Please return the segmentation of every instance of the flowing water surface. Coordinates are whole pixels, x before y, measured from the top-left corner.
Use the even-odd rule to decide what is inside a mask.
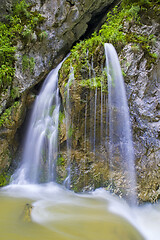
[[[40,240],[44,239],[69,240],[73,239],[78,240],[140,240],[144,239],[149,240],[157,240],[160,233],[159,227],[160,221],[160,205],[148,205],[141,207],[131,207],[123,200],[112,195],[103,189],[98,189],[94,192],[86,194],[76,194],[71,191],[67,190],[60,186],[52,183],[40,185],[11,185],[1,189],[0,192],[0,214],[1,212],[0,225],[1,230],[0,239],[7,240]],[[31,204],[32,208],[30,211],[25,210],[27,205]]]
[[[22,157],[22,163],[20,167],[12,177],[12,184],[6,187],[0,189],[0,239],[7,240],[78,240],[158,240],[160,233],[160,205],[147,205],[140,208],[135,205],[130,206],[124,200],[112,195],[104,189],[98,189],[94,192],[77,194],[64,188],[54,183],[50,183],[56,179],[56,163],[58,151],[58,131],[60,103],[58,84],[58,72],[62,64],[62,61],[47,77],[35,102]],[[123,80],[117,56],[114,47],[109,44],[105,45],[108,80],[109,95],[108,99],[109,131],[109,150],[110,166],[112,171],[114,163],[114,159],[118,158],[121,167],[128,173],[126,179],[128,183],[130,202],[136,202],[134,189],[136,184],[134,168],[134,155],[133,151],[131,131],[129,123],[129,115]],[[95,145],[96,141],[97,92],[96,88],[93,105],[90,103],[89,113],[95,117],[89,121],[94,120],[94,128],[90,135],[93,145],[92,151],[96,151]],[[69,130],[72,124],[67,114],[70,108],[70,84],[74,79],[74,72],[71,71],[70,78],[67,87],[67,97],[66,101],[69,109],[66,108],[66,135],[69,135]],[[71,140],[69,136],[67,141],[68,159],[68,175],[64,184],[69,189],[70,177],[70,152]],[[103,93],[101,87],[101,135],[104,127],[103,120],[103,113],[102,109],[103,99]],[[87,104],[85,110],[85,143],[86,145],[87,119]],[[92,65],[89,69],[94,73]],[[117,71],[112,71],[115,65]],[[107,107],[105,97],[104,100]],[[42,184],[42,182],[50,182]]]

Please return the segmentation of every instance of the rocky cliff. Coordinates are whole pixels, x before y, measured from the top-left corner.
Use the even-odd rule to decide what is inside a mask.
[[[5,76],[0,88],[0,102],[1,106],[0,111],[1,115],[0,126],[0,139],[1,143],[0,156],[0,171],[8,168],[16,150],[17,146],[15,135],[25,116],[26,107],[28,100],[34,99],[33,93],[35,93],[34,89],[28,96],[29,89],[33,88],[38,82],[42,81],[52,68],[58,64],[70,50],[72,46],[80,37],[84,35],[90,25],[91,27],[92,20],[96,18],[101,19],[100,15],[110,6],[113,0],[84,1],[64,0],[47,0],[27,1],[29,2],[9,0],[7,1],[2,1],[0,8],[0,19],[12,30],[8,34],[12,44],[12,46],[16,46],[15,57],[11,64],[12,68],[11,77],[5,87]],[[9,67],[5,64],[8,59],[1,63],[1,66],[7,69]],[[2,50],[2,55],[6,53],[8,46],[6,43],[6,48]],[[1,77],[7,75],[3,68]],[[14,106],[17,101],[18,111]],[[6,31],[2,27],[2,35]],[[13,49],[9,57],[14,55]],[[6,19],[6,14],[9,14],[9,18]],[[16,121],[14,121],[15,116],[18,116]]]
[[[63,181],[66,175],[66,171],[64,166],[67,162],[68,157],[65,143],[67,138],[70,139],[70,168],[71,180],[70,187],[77,191],[84,190],[88,190],[103,186],[118,194],[123,196],[125,183],[124,174],[118,169],[118,156],[117,159],[117,167],[115,164],[115,171],[111,173],[108,158],[108,149],[104,140],[108,126],[106,116],[108,110],[106,100],[108,98],[106,77],[104,72],[105,64],[104,50],[103,41],[107,40],[114,44],[118,52],[125,81],[128,100],[133,131],[133,139],[135,151],[135,164],[137,179],[137,188],[138,196],[140,201],[156,201],[159,197],[160,177],[159,173],[160,153],[160,136],[159,138],[160,124],[159,108],[160,98],[160,83],[159,60],[160,53],[159,22],[159,9],[156,9],[155,3],[149,8],[145,6],[145,12],[136,4],[129,7],[129,12],[134,11],[133,18],[127,18],[127,10],[123,16],[123,12],[115,10],[117,20],[111,17],[110,21],[111,29],[107,25],[103,26],[98,36],[94,36],[89,40],[80,44],[73,51],[62,67],[59,82],[60,89],[65,110],[70,119],[69,135],[66,137],[66,127],[63,121],[61,125],[61,151],[59,165],[63,165],[62,167],[58,166],[58,172],[59,182]],[[70,108],[68,109],[66,105],[66,100],[68,84],[68,80],[71,75],[70,70],[71,66],[75,69],[74,74],[74,79],[70,85],[70,101]],[[115,20],[122,24],[121,29],[117,31]],[[112,185],[109,179],[112,173]],[[141,18],[136,18],[137,11]],[[96,103],[96,119],[95,116],[95,101]],[[111,37],[116,33],[116,39]],[[106,35],[109,31],[109,36]],[[96,140],[93,139],[96,135]]]

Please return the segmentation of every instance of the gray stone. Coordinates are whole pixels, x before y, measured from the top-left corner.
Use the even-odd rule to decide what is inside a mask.
[[[16,72],[13,84],[13,86],[20,86],[20,92],[23,92],[32,87],[40,81],[43,80],[45,75],[54,67],[60,62],[69,51],[71,47],[86,31],[88,27],[88,24],[92,17],[101,12],[105,7],[110,5],[114,0],[110,0],[106,1],[102,0],[94,1],[93,0],[87,1],[83,0],[79,1],[53,0],[55,1],[47,0],[42,4],[40,0],[36,0],[36,5],[34,0],[29,2],[33,3],[32,11],[38,11],[45,19],[44,23],[40,25],[41,31],[46,31],[48,36],[46,40],[41,42],[35,40],[37,39],[34,32],[34,43],[31,43],[29,47],[22,50],[20,42],[18,45],[18,49],[17,53],[19,56],[16,62]],[[22,57],[24,54],[35,59],[35,67],[33,72],[28,71],[23,73],[22,68]]]
[[[102,10],[111,4],[115,0],[81,0],[77,1],[73,0],[30,0],[26,2],[30,2],[32,6],[31,11],[37,11],[45,18],[44,22],[40,26],[40,31],[45,31],[47,34],[47,38],[40,40],[36,32],[33,32],[30,42],[25,44],[24,42],[18,41],[17,45],[15,69],[16,69],[12,85],[13,90],[17,87],[21,96],[28,92],[30,88],[33,88],[38,82],[42,81],[52,68],[54,68],[64,57],[70,50],[72,46],[86,31],[89,23],[93,16],[100,14]],[[3,138],[0,133],[0,138],[2,142],[1,146],[5,145],[0,154],[0,163],[3,157],[3,165],[0,164],[0,169],[5,169],[5,162],[8,168],[10,160],[9,154],[14,154],[17,148],[9,146],[14,144],[14,138],[17,130],[24,116],[26,107],[26,101],[23,101],[23,96],[21,102],[22,107],[21,108],[24,112],[19,115],[19,119],[13,121],[12,128],[14,130],[11,134],[6,130],[6,135],[8,139],[11,137],[7,144],[3,144]],[[5,15],[8,14],[16,0],[1,0],[0,9],[0,19],[5,22]],[[10,100],[10,88],[5,92],[1,94],[0,101],[1,106],[0,111],[1,114],[8,106],[12,104]],[[22,64],[24,54],[29,58],[33,58],[35,62],[34,70],[27,69],[24,72]],[[5,130],[1,127],[2,132]]]

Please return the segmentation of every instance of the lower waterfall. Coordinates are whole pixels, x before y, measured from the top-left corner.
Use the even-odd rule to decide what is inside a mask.
[[[22,158],[22,164],[20,168],[16,172],[13,176],[13,180],[12,183],[24,184],[25,183],[35,183],[55,181],[55,175],[56,177],[55,168],[58,151],[58,131],[59,115],[60,101],[58,85],[58,72],[62,64],[62,61],[55,69],[50,72],[44,83],[40,92],[35,101],[32,114],[28,128],[28,131],[24,147],[24,150]]]

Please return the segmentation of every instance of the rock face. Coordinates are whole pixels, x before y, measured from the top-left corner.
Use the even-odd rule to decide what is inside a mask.
[[[0,18],[1,20],[5,20],[5,15],[8,14],[11,9],[12,6],[15,1],[13,0],[3,0],[1,1],[0,10]]]
[[[92,18],[98,15],[111,4],[115,0],[100,0],[96,1],[90,0],[73,1],[61,0],[38,0],[34,1],[30,0],[29,2],[31,5],[30,11],[33,13],[39,13],[44,18],[37,31],[32,33],[32,39],[27,42],[19,40],[17,46],[15,68],[16,68],[15,75],[12,84],[12,89],[17,89],[19,98],[23,105],[22,109],[25,109],[25,103],[22,99],[29,89],[39,82],[43,80],[50,70],[58,64],[70,50],[71,46],[85,33]],[[0,164],[0,172],[10,165],[10,159],[9,155],[13,155],[16,148],[12,148],[14,137],[17,129],[21,124],[22,120],[20,116],[17,122],[13,122],[13,128],[14,130],[11,135],[6,132],[10,132],[7,126],[1,125],[0,135],[1,147],[2,145],[0,162],[4,164]],[[8,89],[1,93],[0,100],[1,104],[0,113],[4,113],[6,108],[11,107],[10,98],[11,91],[9,86]],[[2,21],[5,21],[5,14],[8,14],[15,2],[14,0],[10,0],[4,1],[2,0],[0,8],[0,17]],[[23,61],[24,63],[24,58],[29,64],[34,63],[31,66],[24,70]],[[39,40],[38,32],[44,33]],[[9,142],[5,139],[10,139]],[[24,29],[28,27],[25,25]],[[11,147],[13,151],[10,151]],[[5,132],[5,138],[4,135],[4,130]]]
[[[35,41],[29,43],[23,49],[23,43],[19,43],[18,46],[16,66],[16,72],[14,81],[13,85],[19,87],[21,92],[23,92],[34,85],[45,77],[48,72],[60,62],[69,51],[72,46],[86,31],[88,27],[89,22],[91,21],[92,17],[96,17],[96,15],[100,15],[103,10],[113,2],[113,0],[101,0],[95,1],[91,0],[87,1],[83,0],[79,1],[55,0],[54,1],[48,0],[43,1],[41,0],[36,0],[36,5],[34,1],[30,1],[32,6],[31,11],[37,11],[44,17],[44,21],[40,26],[40,30],[45,32],[47,37],[41,42],[38,41],[38,36],[35,36]],[[32,72],[28,71],[23,73],[22,66],[22,56],[26,54],[29,58],[33,58],[35,62],[34,70]]]
[[[157,59],[152,63],[148,62],[150,61],[142,50],[135,51],[134,47],[129,44],[125,47],[120,55],[121,63],[123,69],[126,75],[125,79],[127,88],[128,98],[133,130],[133,138],[135,151],[137,178],[139,197],[142,201],[156,201],[160,196],[160,157],[160,112],[159,108],[160,102],[160,65],[159,61],[160,45],[160,40],[158,32],[160,27],[158,18],[152,18],[152,24],[148,15],[148,19],[142,20],[143,25],[142,29],[137,29],[137,26],[132,26],[131,31],[142,31],[148,39],[152,34],[156,36],[156,40],[152,43],[151,51],[157,53]]]
[[[160,65],[155,63],[150,69],[147,69],[147,62],[142,51],[136,59],[137,54],[133,53],[130,45],[125,47],[124,52],[126,60],[129,64],[126,70],[127,77],[126,78],[130,108],[131,117],[133,129],[133,136],[137,166],[136,167],[137,171],[137,175],[138,187],[140,191],[140,196],[143,201],[153,201],[159,197],[159,186],[160,181],[159,176],[160,150],[160,114],[159,110],[160,98],[160,73],[159,69]],[[157,42],[157,51],[159,48],[159,42]],[[119,57],[124,58],[124,54]]]
[[[0,142],[1,146],[0,151],[0,166],[2,170],[7,170],[5,169],[9,168],[11,160],[13,160],[15,152],[16,151],[18,146],[18,142],[16,140],[16,134],[17,130],[21,125],[24,119],[25,115],[25,109],[26,111],[25,104],[25,96],[23,96],[22,99],[14,103],[14,105],[8,109],[6,110],[8,111],[4,112],[1,118],[0,138]]]
[[[92,59],[86,51],[86,57],[83,56],[85,50],[77,63],[81,66],[77,67],[73,60],[73,66],[76,67],[74,79],[70,84],[69,93],[69,108],[67,108],[67,83],[71,73],[67,71],[69,59],[65,63],[61,70],[59,84],[62,100],[66,113],[69,117],[70,124],[69,129],[71,135],[66,136],[65,120],[61,125],[61,147],[60,159],[58,163],[58,181],[63,182],[66,176],[66,166],[69,165],[70,183],[70,187],[76,191],[89,190],[103,186],[115,192],[115,193],[123,196],[124,192],[123,188],[126,184],[123,174],[116,166],[114,172],[110,171],[110,167],[108,161],[108,149],[106,145],[102,143],[105,137],[106,128],[108,128],[106,119],[105,118],[107,110],[107,104],[100,104],[107,99],[107,91],[103,90],[103,101],[102,98],[101,87],[96,84],[97,88],[89,83],[88,79],[93,80],[95,76],[102,79],[105,84],[107,83],[102,70],[105,66],[104,51],[103,45],[99,44],[93,51]],[[153,17],[149,16],[142,20],[142,25],[137,27],[134,23],[128,30],[133,34],[140,32],[148,39],[152,36],[155,36],[150,46],[150,52],[156,54],[156,58],[151,58],[139,44],[128,43],[121,49],[117,46],[121,66],[125,76],[124,76],[133,131],[133,140],[135,151],[135,164],[137,179],[137,187],[138,197],[140,201],[149,201],[153,202],[160,198],[160,111],[159,107],[160,103],[160,77],[159,62],[160,54],[159,21],[157,16]],[[97,115],[95,120],[95,96],[97,96],[96,105],[96,109]],[[68,137],[69,150],[68,152],[66,141]],[[111,187],[110,176],[112,176],[113,185]],[[101,124],[103,125],[103,132],[101,131]],[[101,119],[101,113],[103,113],[103,119]],[[94,136],[97,137],[94,143]],[[70,160],[68,165],[68,158]]]

